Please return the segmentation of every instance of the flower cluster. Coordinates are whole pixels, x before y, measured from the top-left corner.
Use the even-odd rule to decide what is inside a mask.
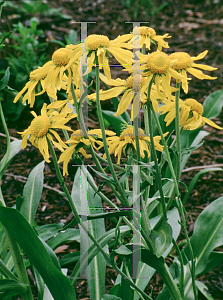
[[[58,162],[63,162],[63,175],[68,174],[68,161],[78,153],[86,158],[90,157],[86,150],[90,148],[99,151],[107,142],[109,154],[118,157],[116,163],[120,164],[122,153],[128,153],[127,149],[132,148],[134,154],[137,149],[135,137],[133,133],[133,127],[130,123],[119,135],[112,131],[105,131],[103,136],[102,129],[87,130],[87,136],[80,130],[73,131],[66,123],[77,116],[78,122],[80,117],[79,113],[80,107],[75,111],[71,108],[80,102],[82,89],[81,67],[87,67],[83,75],[91,73],[93,67],[98,67],[104,74],[100,73],[100,78],[103,83],[111,88],[100,90],[96,93],[89,94],[87,98],[93,101],[103,101],[120,96],[120,101],[114,116],[119,117],[131,107],[131,121],[135,120],[144,104],[150,101],[156,113],[166,114],[165,119],[167,127],[175,118],[175,99],[172,94],[179,90],[171,85],[173,80],[182,85],[183,92],[188,93],[188,73],[202,80],[216,78],[205,74],[200,70],[212,71],[217,69],[206,65],[194,63],[204,58],[208,51],[207,50],[196,56],[192,56],[184,52],[176,52],[168,55],[162,50],[169,47],[165,39],[171,37],[167,34],[159,36],[153,28],[143,26],[139,28],[135,27],[132,33],[119,36],[111,41],[107,36],[94,34],[87,37],[85,41],[77,45],[68,45],[55,51],[50,61],[30,73],[30,80],[14,99],[15,103],[23,96],[23,102],[27,101],[31,108],[35,105],[35,97],[47,93],[52,104],[44,104],[39,117],[32,111],[34,118],[29,127],[22,134],[22,147],[25,148],[27,144],[27,138],[40,151],[46,161],[49,161],[48,142],[52,142],[62,153]],[[188,99],[184,101],[179,99],[180,113],[180,126],[185,130],[194,130],[206,123],[218,129],[223,129],[203,116],[203,106],[194,99]],[[145,131],[140,128],[138,133],[139,141],[140,156],[144,158],[146,153],[150,157],[150,137],[145,135]],[[120,78],[112,79],[110,70],[111,56],[123,67],[123,75],[129,73],[126,79]],[[56,131],[57,128],[74,132],[65,143]],[[163,147],[160,143],[161,136],[154,137],[155,149],[162,152]],[[141,52],[137,52],[133,59],[133,46],[137,41],[140,46]],[[58,100],[58,93],[61,89],[67,93],[67,99]],[[153,52],[145,54],[150,51],[152,44],[156,48]],[[106,158],[105,152],[102,157]]]

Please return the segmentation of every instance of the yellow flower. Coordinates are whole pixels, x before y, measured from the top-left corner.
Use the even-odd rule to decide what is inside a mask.
[[[99,149],[103,147],[103,143],[99,140],[96,139],[101,138],[102,138],[102,136],[101,129],[97,129],[93,130],[89,130],[88,133],[88,137],[84,137],[81,131],[82,130],[78,130],[74,131],[70,139],[71,140],[69,140],[65,142],[72,145],[64,151],[61,155],[57,163],[64,162],[63,167],[63,176],[68,174],[68,163],[72,156],[74,152],[74,151],[79,152],[86,158],[87,158],[91,157],[86,152],[83,147],[84,145],[88,147],[92,144],[94,148],[98,150]],[[113,135],[116,133],[107,130],[105,131],[107,135]],[[96,146],[96,142],[98,145],[100,146]]]
[[[67,114],[60,114],[57,112],[51,113],[47,112],[47,106],[45,102],[41,110],[41,115],[38,117],[34,111],[31,112],[34,117],[29,127],[23,132],[19,132],[22,136],[22,149],[26,148],[27,144],[27,137],[31,143],[37,148],[38,148],[41,153],[46,161],[50,163],[49,156],[47,137],[59,150],[64,151],[63,148],[67,148],[67,145],[63,142],[58,134],[54,129],[65,129],[71,131],[73,130],[69,127],[64,125],[73,117],[67,118]],[[53,137],[55,137],[58,142],[54,141]]]
[[[71,64],[68,68],[68,64],[70,60],[69,55],[72,51],[66,48],[60,48],[54,52],[52,56],[52,60],[50,64],[46,66],[44,64],[43,68],[44,70],[44,66],[47,70],[47,76],[45,80],[45,85],[51,87],[52,93],[51,97],[55,100],[57,100],[57,94],[56,96],[57,90],[61,90],[65,71],[69,72],[68,73],[67,85],[67,91],[69,92],[71,87],[72,73],[76,73],[77,71],[77,65],[75,64]]]
[[[88,58],[88,73],[91,73],[92,68],[95,64],[95,57],[98,56],[99,68],[102,69],[102,67],[107,78],[111,79],[110,69],[109,64],[108,58],[106,56],[107,52],[113,55],[118,62],[122,65],[127,65],[132,63],[132,59],[133,55],[131,51],[122,48],[132,49],[132,45],[125,43],[127,39],[126,35],[122,36],[118,36],[115,40],[110,41],[108,37],[104,35],[98,35],[94,34],[88,36],[84,43],[85,43],[87,50],[83,55],[84,61]],[[72,65],[75,61],[79,60],[81,56],[81,44],[76,45],[68,45],[67,48],[73,50],[70,56],[70,61],[68,66]]]
[[[187,100],[183,101],[181,99],[179,100],[180,114],[180,126],[184,129],[194,130],[202,126],[206,123],[213,127],[217,128],[218,129],[223,129],[217,125],[212,121],[202,116],[203,112],[203,106],[198,102],[195,99],[189,98]],[[160,114],[168,113],[165,118],[164,121],[165,121],[167,126],[174,120],[175,116],[175,101],[171,101],[159,108],[162,113]]]
[[[28,90],[24,96],[23,99],[22,103],[23,103],[27,100],[30,107],[34,107],[33,106],[35,102],[35,89],[40,80],[42,88],[42,92],[39,93],[39,96],[40,95],[46,91],[44,78],[46,77],[47,73],[48,72],[42,73],[42,74],[41,78],[39,75],[37,80],[37,76],[39,72],[40,72],[41,68],[37,68],[39,69],[33,70],[30,74],[30,79],[26,84],[24,88],[18,93],[13,102],[16,103],[26,90]]]
[[[71,52],[71,50],[64,48],[60,48],[54,52],[52,56],[52,60],[43,65],[44,66],[35,70],[30,73],[30,80],[25,86],[17,95],[14,100],[14,103],[17,102],[24,92],[28,90],[23,99],[23,104],[27,100],[31,107],[33,107],[35,100],[35,96],[40,95],[47,91],[48,96],[57,101],[57,90],[63,89],[69,92],[71,87],[71,69],[75,76],[73,77],[74,83],[78,86],[80,80],[78,76],[78,64],[73,64],[68,67],[69,58],[68,56]],[[42,87],[42,91],[35,95],[35,88],[40,80]],[[66,69],[68,73],[68,78],[65,73]]]
[[[133,75],[131,75],[125,80],[123,80],[119,78],[115,80],[111,79],[110,80],[106,77],[101,74],[100,75],[100,79],[105,83],[108,85],[115,86],[115,87],[105,91],[101,90],[100,91],[100,100],[105,100],[110,99],[114,97],[116,97],[123,92],[125,93],[123,95],[118,106],[117,113],[116,111],[115,116],[119,116],[127,110],[131,102],[138,98],[139,99],[140,95],[145,102],[145,97],[146,97],[144,93],[141,95],[140,90],[142,85],[143,87],[145,80],[145,79],[139,75],[135,75],[134,80],[134,87],[133,84]],[[96,93],[89,95],[89,99],[96,100]],[[139,113],[139,109],[133,111],[133,118],[135,118],[138,114]],[[135,107],[139,108],[139,103],[137,103]]]
[[[192,57],[188,54],[184,52],[176,52],[170,55],[169,58],[174,62],[171,66],[172,69],[179,71],[182,76],[187,77],[186,71],[187,72],[191,74],[197,78],[202,80],[205,79],[209,79],[213,80],[217,78],[218,77],[213,77],[206,75],[200,70],[196,69],[198,68],[204,70],[212,71],[218,69],[207,65],[199,64],[193,62],[201,59],[205,57],[208,52],[207,50],[195,57]],[[182,87],[185,93],[189,92],[188,91],[188,83],[183,81],[182,86]]]
[[[133,31],[133,36],[129,43],[133,43],[140,35],[140,47],[143,47],[144,44],[146,48],[150,50],[151,42],[157,44],[158,44],[158,46],[157,50],[161,51],[163,47],[164,48],[169,48],[168,43],[163,40],[166,38],[170,38],[172,37],[167,34],[163,35],[164,36],[156,35],[156,31],[152,28],[144,26],[140,26],[142,27],[135,27]]]
[[[160,90],[160,86],[162,86],[164,94],[168,97],[169,101],[171,98],[171,90],[170,81],[172,77],[179,81],[186,82],[187,80],[186,78],[170,67],[172,62],[167,54],[163,52],[159,51],[155,51],[148,55],[144,55],[140,54],[140,60],[136,61],[136,65],[138,64],[142,71],[143,71],[142,76],[146,76],[146,81],[144,85],[141,90],[141,93],[145,92],[147,87],[154,78],[157,89],[158,94]],[[125,71],[133,72],[133,66],[129,67],[125,68],[124,72]],[[140,67],[141,62],[144,64]]]
[[[120,162],[122,150],[124,150],[129,146],[133,146],[136,151],[136,145],[133,126],[129,125],[128,126],[128,127],[122,131],[120,137],[116,136],[109,137],[108,136],[107,141],[109,148],[109,153],[112,154],[113,152],[116,157],[118,154],[118,159],[117,164],[120,164]],[[147,137],[142,129],[139,129],[138,134],[139,132],[139,134],[140,156],[144,159],[145,155],[144,151],[146,151],[148,155],[149,158],[150,154],[148,146],[150,143],[150,137]],[[163,146],[158,143],[161,139],[161,137],[159,136],[155,136],[154,139],[155,146],[156,150],[161,151],[163,150]],[[105,153],[102,157],[106,159],[106,154]]]
[[[48,109],[51,111],[57,110],[61,113],[65,113],[69,114],[74,112],[73,111],[69,106],[68,103],[70,103],[73,107],[74,105],[74,101],[71,92],[68,94],[68,98],[65,100],[59,100],[55,101],[48,105]],[[78,103],[79,102],[81,94],[80,93],[80,89],[76,89],[75,92],[77,99]],[[73,118],[78,116],[76,112],[73,116]]]

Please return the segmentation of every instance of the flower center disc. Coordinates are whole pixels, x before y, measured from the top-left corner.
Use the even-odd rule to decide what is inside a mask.
[[[120,139],[123,140],[124,140],[126,135],[130,137],[131,137],[132,140],[135,140],[134,131],[133,127],[131,127],[133,126],[129,127],[123,130],[123,131],[120,136]],[[139,136],[139,138],[143,138],[141,137],[145,136],[144,132],[140,127],[138,130]]]
[[[150,54],[147,60],[147,64],[151,72],[155,74],[157,73],[160,74],[164,73],[170,65],[170,60],[168,56],[168,55],[163,52],[158,52],[158,51]]]
[[[93,34],[94,35],[89,35],[87,38],[87,46],[91,51],[96,50],[100,47],[108,48],[110,46],[110,42],[108,37],[103,35],[99,35]]]
[[[191,59],[190,55],[184,52],[178,52],[174,53],[169,56],[170,60],[175,62],[173,63],[171,67],[176,70],[180,70],[185,69],[191,65]],[[174,60],[177,60],[175,61]]]
[[[52,60],[54,64],[59,66],[63,66],[67,65],[70,59],[68,56],[69,56],[69,55],[72,51],[72,50],[65,48],[61,48],[57,50],[53,53]]]
[[[198,102],[194,99],[190,99],[192,98],[188,99],[185,102],[185,104],[191,108],[191,110],[195,111],[200,115],[202,115],[204,110],[203,111],[203,106]]]
[[[47,133],[50,126],[50,121],[48,117],[46,116],[37,116],[31,123],[31,129],[33,133],[34,134],[38,137],[42,137],[43,136]]]
[[[140,34],[148,37],[152,37],[156,35],[156,31],[152,28],[146,27],[147,26],[144,26],[140,27]]]

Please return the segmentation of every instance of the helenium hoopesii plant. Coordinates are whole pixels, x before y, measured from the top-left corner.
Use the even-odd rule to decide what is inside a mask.
[[[7,254],[3,255],[0,262],[0,292],[3,299],[21,295],[21,299],[33,299],[26,268],[30,267],[36,279],[39,299],[46,299],[48,292],[55,299],[76,299],[75,284],[85,273],[87,277],[90,299],[152,299],[152,294],[144,291],[156,270],[164,280],[164,287],[157,299],[198,299],[198,290],[204,287],[195,278],[215,266],[211,261],[220,254],[214,248],[222,245],[222,197],[214,201],[201,213],[196,222],[193,235],[189,238],[186,226],[186,213],[179,190],[180,176],[188,158],[194,149],[198,148],[203,137],[202,127],[205,123],[218,129],[223,129],[209,119],[217,115],[207,115],[208,107],[214,107],[220,100],[208,96],[203,106],[194,99],[180,100],[181,87],[186,94],[190,85],[187,76],[188,72],[201,79],[213,79],[197,69],[213,71],[212,67],[193,62],[206,56],[206,51],[195,57],[181,53],[168,56],[162,49],[170,47],[165,40],[169,35],[158,36],[152,28],[135,26],[132,32],[118,37],[112,41],[105,35],[90,35],[79,45],[68,45],[55,51],[50,61],[30,73],[30,80],[17,96],[15,102],[25,93],[22,101],[27,101],[31,108],[36,100],[36,95],[46,93],[49,97],[51,104],[44,103],[40,116],[32,112],[34,118],[25,132],[20,132],[22,140],[10,143],[9,136],[2,111],[1,117],[7,138],[7,151],[0,164],[0,178],[2,177],[13,156],[26,147],[28,141],[40,151],[44,160],[32,170],[24,187],[23,196],[18,195],[15,209],[7,207],[1,192],[0,218],[1,224],[1,241],[6,237],[10,250]],[[53,161],[62,192],[68,201],[74,216],[70,224],[53,224],[55,227],[39,226],[34,228],[34,222],[37,209],[42,193],[44,164]],[[53,250],[72,239],[80,242],[80,252],[70,253],[58,259]],[[88,130],[87,109],[90,101],[97,108],[99,128]],[[113,288],[105,295],[105,276],[106,264],[113,268],[118,275]],[[79,166],[74,179],[71,193],[67,188],[65,175],[69,175],[69,161],[78,162]],[[111,55],[122,67],[127,79],[113,78],[110,66]],[[101,101],[117,97],[113,101],[115,111],[102,111]],[[92,92],[87,76],[92,70],[96,71],[95,85],[96,93]],[[181,227],[186,237],[186,246],[181,250],[177,242]],[[172,266],[168,268],[164,257],[176,250]],[[104,218],[111,218],[114,224],[113,228],[106,231]],[[112,192],[109,198],[101,189],[105,184],[109,186]],[[9,76],[7,71],[0,84],[1,89],[5,88]],[[67,95],[67,99],[60,100],[56,94],[63,89]],[[113,129],[105,130],[104,119],[108,120]],[[79,123],[80,129],[74,131],[70,121]],[[100,89],[102,82],[111,87],[106,90]],[[123,264],[118,266],[115,258],[118,254]],[[13,265],[8,265],[8,260],[11,255],[13,259]],[[63,163],[63,175],[58,166]],[[99,176],[102,180],[98,182],[94,175]],[[55,147],[62,153],[58,157]],[[140,116],[144,116],[144,122],[140,122]],[[106,203],[106,211],[101,202]],[[64,136],[58,134],[61,129]]]

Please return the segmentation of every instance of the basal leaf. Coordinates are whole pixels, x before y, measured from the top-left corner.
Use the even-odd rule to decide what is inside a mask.
[[[223,90],[218,90],[209,95],[205,100],[203,104],[204,112],[203,111],[203,116],[209,119],[211,119],[217,117],[220,113],[222,109],[223,105]]]
[[[43,161],[40,163],[32,170],[24,187],[23,194],[23,200],[20,209],[20,211],[26,219],[30,224],[32,226],[33,226],[36,213],[42,194],[43,185],[44,173],[43,175],[45,161]]]
[[[23,294],[26,292],[28,285],[15,280],[9,279],[3,279],[1,280],[0,281],[0,293],[1,299],[4,299],[3,294],[6,298],[7,295],[7,297],[19,294]]]
[[[20,246],[22,248],[32,264],[36,267],[37,270],[40,274],[55,300],[68,299],[76,299],[75,291],[70,280],[59,271],[54,264],[51,259],[45,247],[41,241],[38,237],[33,229],[27,221],[22,215],[22,214],[15,209],[0,206],[0,220]]]
[[[195,271],[197,275],[203,272],[207,265],[208,259],[213,249],[222,245],[223,245],[223,234],[222,236],[223,228],[223,197],[220,197],[206,207],[196,220],[193,234],[191,238],[191,244],[193,249],[194,257],[197,258],[196,267]],[[185,255],[189,261],[190,259],[190,253],[189,248],[187,245],[182,251],[183,256],[186,264]]]
[[[4,89],[7,85],[10,77],[10,67],[8,67],[6,71],[4,76],[3,77],[0,81],[0,91]]]
[[[6,155],[4,156],[0,162],[0,179],[1,179],[11,160],[21,149],[21,146],[22,140],[16,140],[10,143],[10,152],[6,162]]]

